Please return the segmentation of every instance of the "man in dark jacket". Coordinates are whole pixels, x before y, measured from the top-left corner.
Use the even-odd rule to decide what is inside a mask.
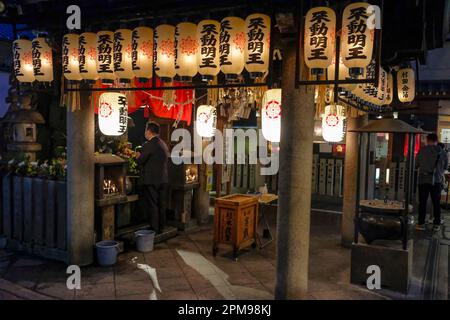
[[[166,199],[168,179],[168,170],[167,172],[169,152],[167,145],[159,137],[160,126],[154,122],[150,122],[146,124],[145,137],[148,141],[143,145],[142,152],[138,157],[137,161],[143,168],[143,195],[148,206],[150,215],[150,221],[152,229],[159,233],[161,232],[165,225],[166,203]]]
[[[427,142],[426,146],[422,147],[416,157],[416,166],[419,170],[418,180],[419,196],[419,214],[418,223],[415,229],[424,230],[427,201],[430,195],[433,205],[433,218],[434,230],[436,231],[440,230],[441,214],[440,202],[444,173],[448,166],[448,160],[446,152],[438,145],[438,138],[436,134],[432,133],[427,136]]]

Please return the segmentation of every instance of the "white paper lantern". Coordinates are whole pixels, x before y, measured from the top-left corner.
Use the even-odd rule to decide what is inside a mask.
[[[344,123],[345,117],[343,116],[344,112],[344,108],[339,105],[329,105],[325,107],[325,111],[322,117],[322,135],[324,140],[328,142],[336,143],[342,141],[344,137]]]
[[[391,104],[393,100],[394,88],[393,76],[392,73],[389,73],[387,77],[386,97],[385,103],[386,105],[390,105]]]
[[[210,105],[202,105],[198,107],[196,117],[196,128],[197,134],[201,137],[210,138],[214,136],[216,128],[217,118],[217,113],[216,108]]]
[[[33,68],[34,76],[37,81],[48,82],[53,81],[53,59],[52,50],[49,45],[47,41],[44,37],[39,36],[32,41],[32,48]]]
[[[220,25],[219,21],[211,20],[202,20],[197,27],[197,40],[199,44],[199,47],[197,55],[198,71],[204,78],[210,80],[219,73],[220,69],[219,49]]]
[[[197,25],[193,23],[185,22],[181,22],[176,27],[175,39],[176,47],[176,70],[182,81],[190,81],[197,73],[197,52],[199,47],[196,35],[197,29]]]
[[[355,3],[352,3],[345,8],[343,13],[341,43],[341,57],[343,58],[343,62],[350,70],[350,74],[354,75],[358,75],[362,73],[364,68],[371,62],[373,52],[375,29],[370,29],[368,20],[370,16],[367,12],[367,8],[371,5],[368,3],[359,2]]]
[[[316,7],[309,10],[305,18],[304,52],[304,58],[306,64],[313,74],[321,74],[325,68],[331,65],[333,57],[335,57],[334,51],[335,47],[336,21],[336,14],[331,8],[325,7]]]
[[[401,68],[397,73],[397,81],[398,97],[400,102],[405,103],[409,103],[413,101],[415,97],[415,77],[414,70],[409,67],[405,68]]]
[[[220,58],[220,69],[225,74],[227,79],[237,79],[238,75],[241,74],[244,68],[246,41],[246,35],[245,22],[243,19],[236,17],[226,17],[221,21],[220,42],[219,52]]]
[[[75,34],[68,34],[63,37],[62,50],[62,71],[64,76],[67,80],[74,81],[78,81],[82,80],[79,68],[79,35]]]
[[[79,40],[79,66],[80,74],[83,79],[87,81],[92,82],[96,81],[99,77],[97,70],[97,34],[90,32],[85,32],[80,35]]]
[[[19,82],[28,83],[32,83],[35,79],[33,69],[32,43],[30,40],[24,39],[18,39],[13,42],[13,62],[14,74]]]
[[[100,94],[98,112],[99,129],[104,135],[111,136],[118,136],[122,135],[126,132],[127,128],[128,120],[128,108],[127,99],[124,94],[112,92]]]
[[[103,84],[112,84],[116,78],[114,71],[114,61],[113,57],[114,53],[114,32],[110,31],[101,31],[97,33],[97,68],[98,74],[101,79]]]
[[[155,32],[156,56],[155,67],[155,71],[158,77],[160,77],[162,81],[166,82],[171,81],[176,74],[175,63],[175,27],[171,25],[164,24],[156,27]]]
[[[131,42],[132,36],[132,31],[128,29],[119,29],[114,32],[114,74],[118,77],[120,82],[128,83],[134,76],[132,65],[132,46]]]
[[[248,16],[245,21],[246,27],[246,43],[247,41],[245,56],[245,67],[252,78],[261,77],[268,72],[270,55],[270,40],[271,22],[269,16],[257,13]]]
[[[142,26],[134,29],[132,33],[132,69],[134,74],[137,78],[144,79],[148,79],[152,78],[153,74],[153,53],[154,47],[153,38],[154,36],[152,28]]]
[[[274,142],[280,142],[281,128],[281,119],[282,103],[281,105],[282,89],[270,89],[265,92],[262,100],[261,121],[262,129],[262,133],[264,137],[267,141]]]

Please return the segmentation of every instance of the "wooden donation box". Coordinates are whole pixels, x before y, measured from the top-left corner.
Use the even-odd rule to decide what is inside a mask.
[[[236,260],[237,256],[239,250],[249,246],[256,247],[258,212],[258,198],[250,195],[236,194],[215,199],[214,233],[213,254],[215,256],[218,250],[218,244],[225,244],[233,246],[233,255]]]

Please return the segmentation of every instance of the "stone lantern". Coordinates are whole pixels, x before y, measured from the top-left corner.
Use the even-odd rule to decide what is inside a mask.
[[[19,92],[16,88],[12,86],[9,91],[9,94],[5,101],[10,104],[9,111],[2,120],[7,136],[7,151],[13,154],[23,154],[29,157],[29,161],[36,161],[36,153],[42,149],[41,144],[37,143],[37,130],[36,125],[46,123],[43,117],[39,112],[35,110],[37,102],[36,96],[29,92],[25,91]]]

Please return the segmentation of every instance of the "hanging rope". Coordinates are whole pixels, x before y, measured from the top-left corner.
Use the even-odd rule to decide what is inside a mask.
[[[197,102],[197,101],[202,99],[208,95],[206,93],[198,98],[194,98],[181,102],[174,102],[173,105],[185,105]],[[163,101],[165,100],[161,97],[152,95],[151,93],[145,91],[141,91],[146,94],[151,97],[150,98],[161,101]],[[195,91],[193,91],[194,93],[195,95]]]

